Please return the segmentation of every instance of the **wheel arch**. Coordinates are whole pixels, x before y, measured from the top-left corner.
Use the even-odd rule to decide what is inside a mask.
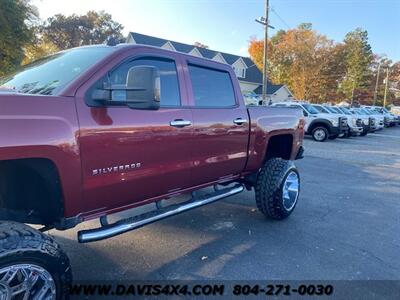
[[[46,158],[27,158],[23,159],[5,160],[0,161],[0,219],[13,221],[51,226],[58,222],[63,218],[64,212],[64,199],[61,185],[59,172],[54,162]]]
[[[292,134],[276,134],[278,135],[273,135],[269,138],[266,146],[266,150],[265,155],[263,160],[263,164],[268,160],[272,158],[281,158],[286,160],[290,160],[292,152],[293,146],[293,139],[294,139]]]
[[[311,134],[314,129],[319,126],[321,126],[327,129],[329,134],[332,132],[332,124],[328,121],[324,119],[316,119],[315,121],[314,119],[308,128],[308,134]]]

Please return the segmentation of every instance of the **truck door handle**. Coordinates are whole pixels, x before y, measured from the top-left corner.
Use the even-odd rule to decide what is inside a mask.
[[[233,123],[237,125],[242,125],[248,122],[247,121],[247,120],[242,118],[238,118],[234,120],[233,119]]]
[[[187,120],[179,119],[175,119],[177,120],[174,120],[170,122],[170,126],[176,127],[180,127],[179,128],[192,125],[191,121]]]

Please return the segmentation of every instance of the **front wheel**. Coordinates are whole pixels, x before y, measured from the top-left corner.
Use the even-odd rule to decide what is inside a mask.
[[[68,258],[57,243],[50,237],[24,224],[13,222],[6,222],[0,221],[0,299],[55,299],[68,299],[68,286],[72,279],[71,271]]]
[[[278,158],[273,158],[268,160],[258,174],[255,189],[256,201],[258,209],[266,216],[273,219],[280,220],[287,218],[293,211],[297,203],[300,190],[300,177],[297,169],[292,161],[285,160]]]
[[[328,139],[329,134],[328,130],[325,127],[319,126],[315,128],[314,128],[311,133],[314,140],[319,142],[323,142]]]

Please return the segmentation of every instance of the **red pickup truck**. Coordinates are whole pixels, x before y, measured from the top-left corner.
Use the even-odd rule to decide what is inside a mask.
[[[269,107],[245,107],[238,81],[230,66],[213,61],[184,54],[146,46],[121,44],[116,46],[100,45],[76,48],[55,54],[23,67],[0,81],[0,221],[0,294],[15,297],[23,295],[39,299],[63,299],[67,294],[66,287],[72,276],[68,258],[55,241],[43,232],[51,229],[66,230],[90,219],[99,218],[99,227],[78,232],[78,240],[82,243],[109,238],[145,225],[250,189],[254,188],[257,207],[265,216],[280,220],[290,215],[298,201],[300,177],[293,161],[302,157],[303,151],[304,122],[301,111],[289,108]],[[155,210],[112,223],[107,220],[107,215],[155,202]],[[160,201],[177,195],[192,193],[190,200],[166,206]],[[196,191],[206,187],[215,187],[200,195]],[[24,223],[41,225],[33,228]]]

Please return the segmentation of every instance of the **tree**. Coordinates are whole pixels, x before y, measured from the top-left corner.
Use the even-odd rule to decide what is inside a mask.
[[[124,40],[122,34],[123,26],[119,23],[113,20],[111,15],[102,11],[100,12],[90,11],[85,15],[78,15],[74,14],[70,16],[66,16],[59,14],[49,18],[47,20],[40,28],[40,33],[44,40],[55,45],[58,48],[62,50],[78,46],[96,44],[102,43],[107,40],[111,36],[119,40]]]
[[[57,46],[51,42],[43,39],[37,39],[36,43],[31,43],[26,45],[24,49],[24,52],[25,56],[22,62],[22,65],[24,65],[34,61],[38,59],[49,55],[58,52],[59,50]]]
[[[348,98],[353,98],[355,93],[365,92],[370,84],[372,79],[371,66],[373,59],[373,54],[368,41],[368,32],[357,27],[357,29],[347,34],[344,40],[346,73],[341,83],[341,90],[345,93]]]
[[[8,73],[17,66],[19,66],[24,57],[24,53],[23,46],[29,43],[33,40],[34,36],[32,25],[36,22],[38,14],[36,8],[30,4],[30,0],[0,0],[0,77]]]
[[[300,24],[297,28],[286,31],[278,31],[268,42],[268,63],[269,77],[273,82],[286,84],[293,93],[297,99],[306,99],[318,102],[325,102],[328,94],[328,85],[334,86],[335,78],[329,76],[332,68],[335,64],[330,61],[331,52],[335,45],[323,35],[319,34],[313,30],[311,24],[310,23]],[[263,40],[258,41],[254,39],[250,41],[249,52],[251,57],[257,66],[262,70],[263,62]]]

